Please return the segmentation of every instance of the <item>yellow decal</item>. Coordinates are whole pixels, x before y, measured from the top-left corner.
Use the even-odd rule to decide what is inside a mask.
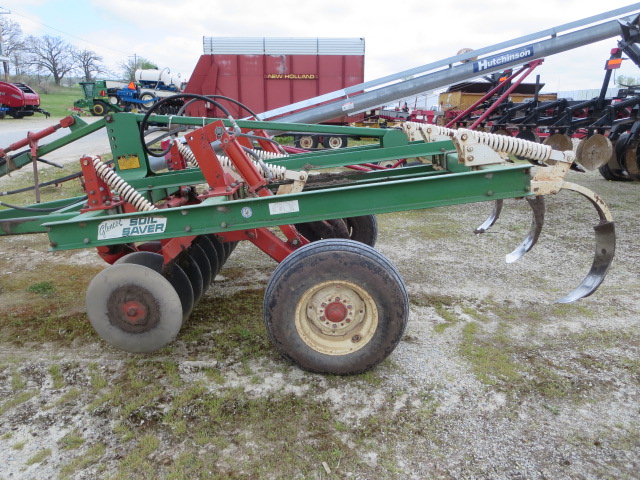
[[[136,155],[128,155],[124,156],[120,156],[117,160],[119,170],[125,170],[139,168],[140,164],[139,157]]]

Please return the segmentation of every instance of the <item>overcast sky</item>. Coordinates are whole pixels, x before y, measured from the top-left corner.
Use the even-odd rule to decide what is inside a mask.
[[[0,0],[0,7],[11,11],[9,18],[20,23],[25,34],[60,36],[76,46],[93,50],[102,55],[106,64],[115,72],[119,62],[135,55],[141,56],[188,78],[202,52],[202,36],[245,37],[364,37],[366,46],[365,79],[370,80],[426,64],[453,55],[462,48],[480,48],[633,4],[624,1],[566,0],[459,0],[455,1],[413,0],[379,2],[355,0],[172,0]],[[549,57],[535,72],[546,85],[544,91],[562,91],[600,87],[604,73],[603,67],[611,49],[617,45],[615,38]],[[618,74],[640,77],[637,67],[628,59]]]

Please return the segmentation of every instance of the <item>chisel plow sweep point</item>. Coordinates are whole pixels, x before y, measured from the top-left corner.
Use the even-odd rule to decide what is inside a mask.
[[[460,162],[467,166],[480,168],[492,164],[508,162],[511,155],[540,165],[537,169],[531,182],[531,192],[535,195],[524,197],[532,211],[532,220],[529,232],[519,246],[505,257],[507,263],[515,262],[524,256],[537,242],[544,224],[545,210],[545,195],[556,194],[563,190],[573,191],[588,199],[597,211],[600,221],[594,228],[596,249],[592,265],[587,275],[577,288],[556,302],[561,303],[570,303],[590,295],[596,290],[603,281],[613,260],[616,242],[614,222],[608,207],[600,197],[585,187],[565,181],[564,177],[576,159],[576,155],[572,150],[562,151],[555,150],[549,145],[544,145],[509,136],[491,134],[463,129],[452,130],[447,128],[429,125],[422,127],[412,127],[418,129],[421,137],[426,141],[436,141],[448,137],[454,141]],[[477,234],[483,234],[496,223],[502,211],[503,199],[494,201],[494,209],[485,221],[473,231]],[[578,155],[578,161],[587,157],[585,168],[591,170],[598,167],[600,160],[593,156],[603,157],[601,151],[610,146],[608,142],[603,148],[591,148],[597,153]]]

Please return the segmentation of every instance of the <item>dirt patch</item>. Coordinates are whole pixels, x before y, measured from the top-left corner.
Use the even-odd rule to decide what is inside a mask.
[[[91,250],[48,254],[45,236],[0,238],[0,302],[12,332],[0,344],[0,479],[73,478],[490,478],[494,479],[603,478],[636,478],[640,467],[640,359],[640,257],[637,210],[638,184],[605,182],[599,175],[570,173],[570,180],[593,189],[610,204],[618,235],[616,260],[603,286],[593,295],[571,306],[553,303],[580,283],[593,260],[595,213],[587,202],[566,192],[548,199],[547,224],[538,245],[515,264],[506,265],[503,258],[526,236],[531,216],[523,201],[507,201],[502,218],[488,233],[475,237],[472,232],[492,210],[489,203],[378,216],[381,230],[377,248],[397,266],[411,294],[411,316],[405,336],[391,356],[372,372],[352,378],[307,374],[283,360],[267,340],[261,317],[262,291],[276,263],[250,245],[240,244],[173,344],[150,355],[133,355],[114,350],[83,326],[85,277],[66,283],[46,272],[64,268],[67,277],[73,267],[99,269],[103,264]],[[50,293],[32,293],[29,286],[48,280],[62,310],[52,312]],[[42,307],[23,324],[25,303]],[[33,341],[39,319],[48,318],[40,341]]]

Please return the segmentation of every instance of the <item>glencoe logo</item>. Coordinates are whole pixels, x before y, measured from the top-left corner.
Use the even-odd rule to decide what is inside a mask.
[[[533,56],[534,52],[533,47],[525,47],[523,49],[504,53],[495,56],[482,59],[473,63],[473,72],[479,72],[494,67],[514,62]]]

